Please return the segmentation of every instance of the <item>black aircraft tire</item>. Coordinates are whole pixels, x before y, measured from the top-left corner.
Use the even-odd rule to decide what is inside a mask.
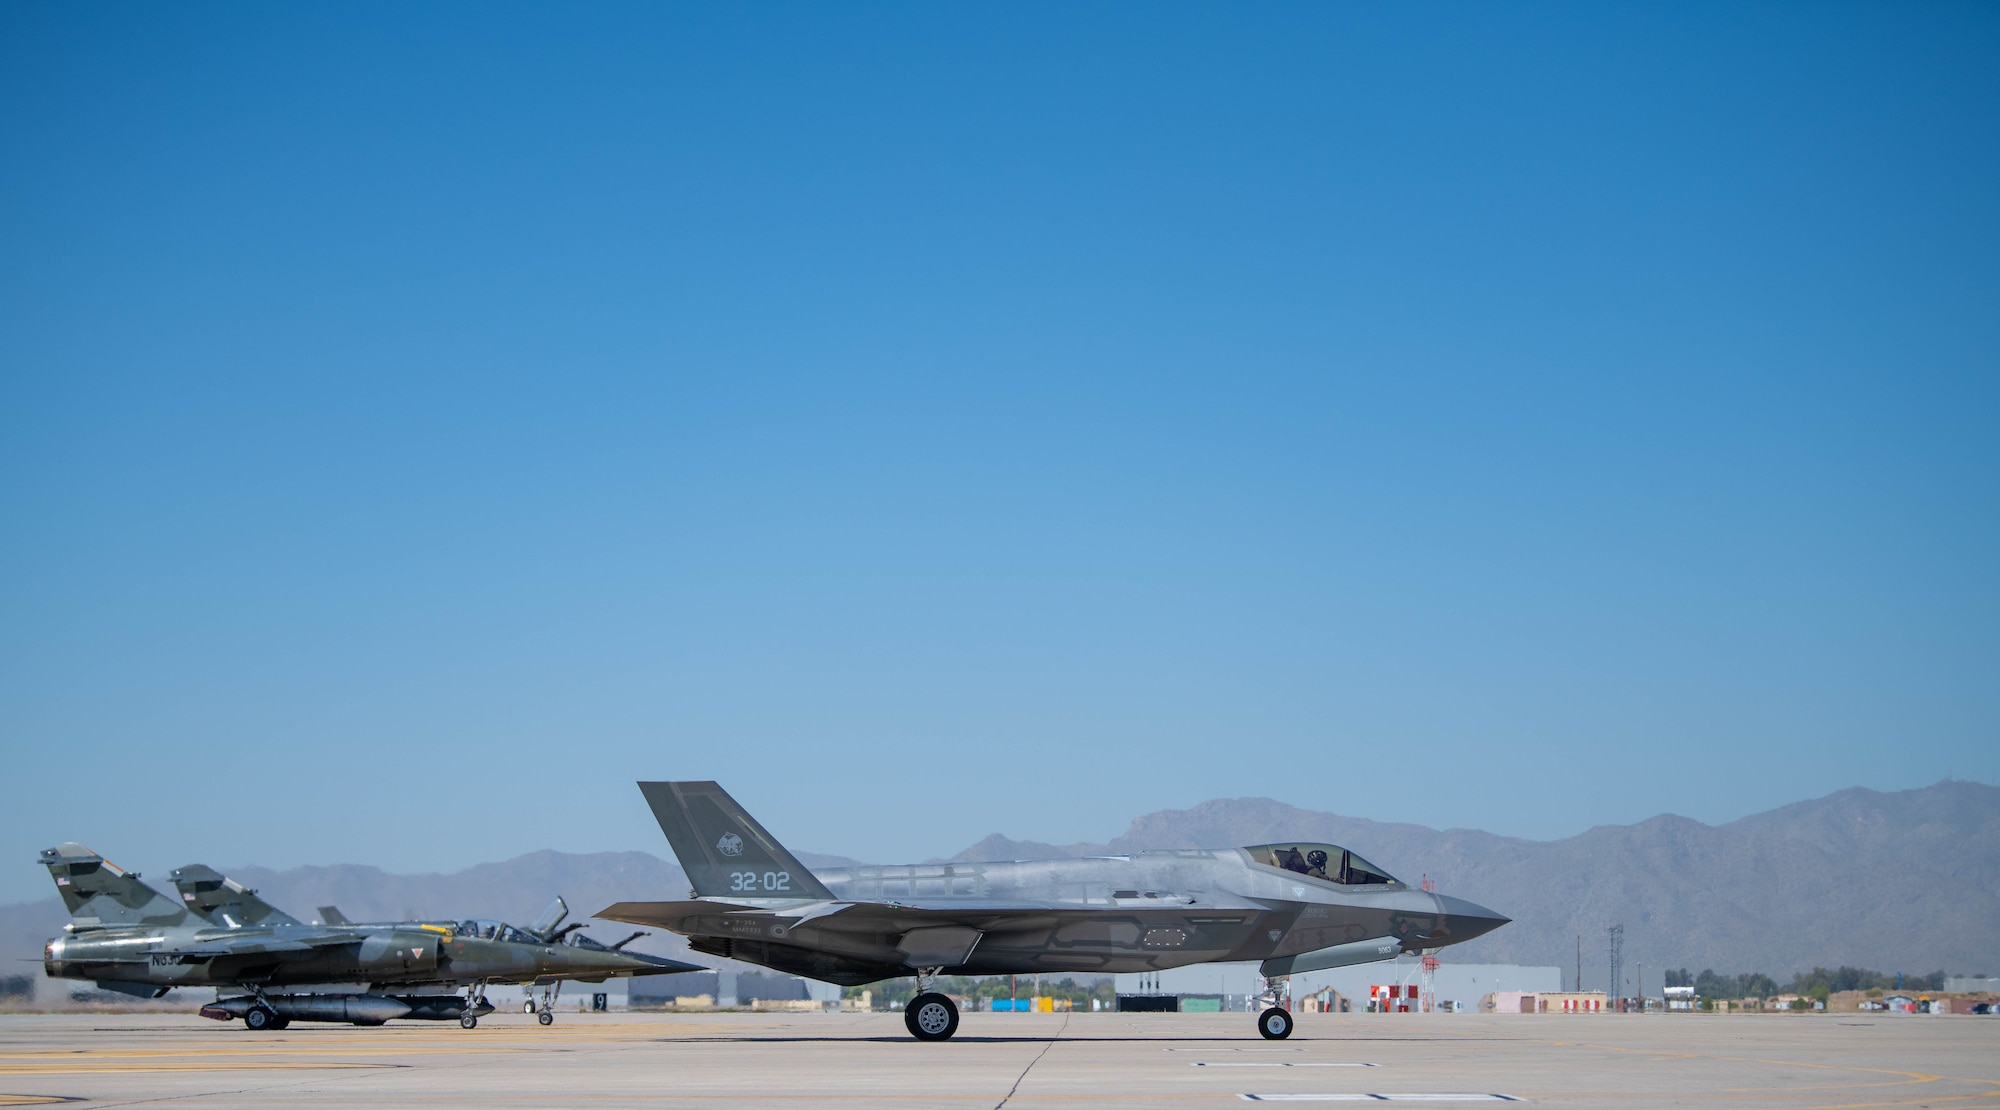
[[[247,1028],[253,1031],[263,1031],[281,1027],[277,1016],[272,1010],[260,1006],[249,1009],[243,1017]]]
[[[551,1026],[554,1022],[554,1014],[544,1009],[538,1016],[537,1021],[544,1026]]]
[[[272,1021],[267,1028],[274,1030],[282,1030],[288,1027],[291,1022],[291,1019],[280,1017]]]
[[[1292,1015],[1284,1009],[1274,1007],[1264,1011],[1259,1017],[1257,1023],[1260,1034],[1267,1039],[1279,1040],[1287,1038],[1291,1035],[1295,1025]]]
[[[907,1030],[920,1041],[943,1041],[953,1036],[959,1025],[959,1012],[950,998],[940,993],[928,992],[913,997],[904,1009]]]
[[[462,1028],[469,1030],[475,1028],[478,1022],[478,1018],[474,1015],[468,1013],[461,1016],[459,1022]]]

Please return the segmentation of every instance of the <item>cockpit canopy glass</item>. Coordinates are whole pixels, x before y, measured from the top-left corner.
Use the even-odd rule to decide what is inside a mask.
[[[453,928],[454,935],[461,937],[485,939],[516,943],[540,943],[539,939],[503,922],[487,919],[471,919],[458,922]]]
[[[569,911],[565,900],[558,896],[550,902],[530,925],[529,931],[542,935],[546,935],[560,924],[568,915]]]
[[[1394,877],[1348,850],[1331,844],[1301,842],[1254,846],[1246,849],[1257,863],[1323,880],[1346,885],[1400,885]]]

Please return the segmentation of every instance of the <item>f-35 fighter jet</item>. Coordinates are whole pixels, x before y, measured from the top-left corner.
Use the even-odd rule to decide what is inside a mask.
[[[807,870],[715,782],[640,782],[639,786],[691,881],[688,901],[618,903],[596,914],[601,918],[661,927],[686,935],[693,950],[848,986],[914,974],[920,991],[904,1009],[908,1031],[921,1040],[947,1040],[960,1023],[954,1002],[929,988],[936,974],[1137,973],[1205,962],[1260,960],[1272,1003],[1257,1019],[1263,1037],[1289,1037],[1292,1016],[1277,1004],[1278,986],[1290,974],[1389,959],[1470,940],[1510,920],[1475,903],[1410,887],[1340,845],[1293,842],[1214,849],[1153,851],[1113,857]]]
[[[68,843],[41,852],[73,921],[44,948],[45,973],[48,977],[93,980],[100,988],[143,997],[160,997],[174,987],[216,986],[218,999],[201,1013],[221,1020],[241,1017],[250,1029],[282,1028],[294,1020],[378,1025],[397,1018],[459,1021],[468,1030],[493,1009],[483,996],[488,983],[528,983],[544,987],[541,1024],[551,1024],[554,992],[562,980],[602,981],[606,978],[700,970],[693,965],[597,944],[560,925],[568,910],[559,897],[533,927],[524,930],[493,921],[318,925],[301,923],[210,868],[194,864],[173,872],[183,903],[170,900],[80,844]],[[365,982],[364,993],[269,993],[273,987]],[[464,989],[464,993],[405,993],[424,987]]]

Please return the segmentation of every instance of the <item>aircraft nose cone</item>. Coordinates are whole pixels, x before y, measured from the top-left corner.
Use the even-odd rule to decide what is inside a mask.
[[[1453,943],[1464,942],[1491,931],[1511,921],[1509,917],[1470,901],[1442,895],[1437,895],[1440,907],[1446,917],[1446,925]]]

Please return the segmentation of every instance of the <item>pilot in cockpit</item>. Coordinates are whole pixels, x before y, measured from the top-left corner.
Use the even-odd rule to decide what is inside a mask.
[[[1274,853],[1278,867],[1318,879],[1329,880],[1326,867],[1329,858],[1326,851],[1317,848],[1303,854],[1297,847],[1277,848]]]

